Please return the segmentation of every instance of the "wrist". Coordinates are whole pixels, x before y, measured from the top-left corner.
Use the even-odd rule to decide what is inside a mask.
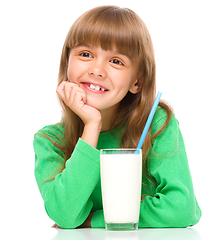
[[[84,127],[83,133],[81,137],[82,139],[83,140],[93,147],[96,148],[97,146],[98,138],[101,130],[102,124],[100,123],[95,123],[91,124],[86,124]]]

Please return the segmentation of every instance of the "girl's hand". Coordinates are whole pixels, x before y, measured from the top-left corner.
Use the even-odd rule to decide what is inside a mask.
[[[101,115],[100,111],[86,104],[87,98],[86,92],[77,85],[77,84],[69,82],[64,81],[58,86],[57,90],[57,93],[67,106],[81,118],[85,125],[96,124],[101,124]]]
[[[95,148],[97,147],[98,138],[101,130],[102,124],[102,119],[100,111],[86,104],[87,100],[87,96],[85,91],[78,86],[77,84],[69,82],[64,81],[57,87],[57,92],[60,97],[69,108],[81,118],[85,125],[84,128],[81,138],[90,145]]]

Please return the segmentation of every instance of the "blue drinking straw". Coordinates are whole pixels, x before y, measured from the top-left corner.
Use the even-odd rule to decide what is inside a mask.
[[[155,113],[161,97],[162,93],[163,92],[158,92],[158,93],[155,100],[151,110],[145,126],[141,136],[137,147],[136,150],[141,149],[143,144],[149,128],[150,126]]]

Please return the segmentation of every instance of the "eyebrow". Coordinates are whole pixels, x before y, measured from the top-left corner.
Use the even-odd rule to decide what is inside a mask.
[[[131,63],[132,65],[134,63],[133,59],[129,56],[125,54],[118,52],[120,51],[114,50],[108,50],[113,53],[112,54],[120,55],[124,56],[129,59],[129,60]],[[91,49],[96,48],[94,46],[86,44],[78,44],[73,48],[81,47],[85,47]]]
[[[86,44],[77,44],[75,47],[75,48],[80,47],[86,47],[91,49],[96,48],[94,46]],[[108,50],[114,54],[123,55],[129,58],[130,57],[125,54],[118,52],[120,51],[114,50]]]

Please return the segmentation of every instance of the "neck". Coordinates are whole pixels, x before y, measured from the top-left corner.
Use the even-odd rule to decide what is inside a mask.
[[[117,110],[118,110],[118,105],[116,105],[112,107],[107,109],[101,110],[100,110],[102,117],[102,125],[101,132],[106,132],[110,130],[111,128],[112,122],[113,124],[113,119],[115,118]]]

